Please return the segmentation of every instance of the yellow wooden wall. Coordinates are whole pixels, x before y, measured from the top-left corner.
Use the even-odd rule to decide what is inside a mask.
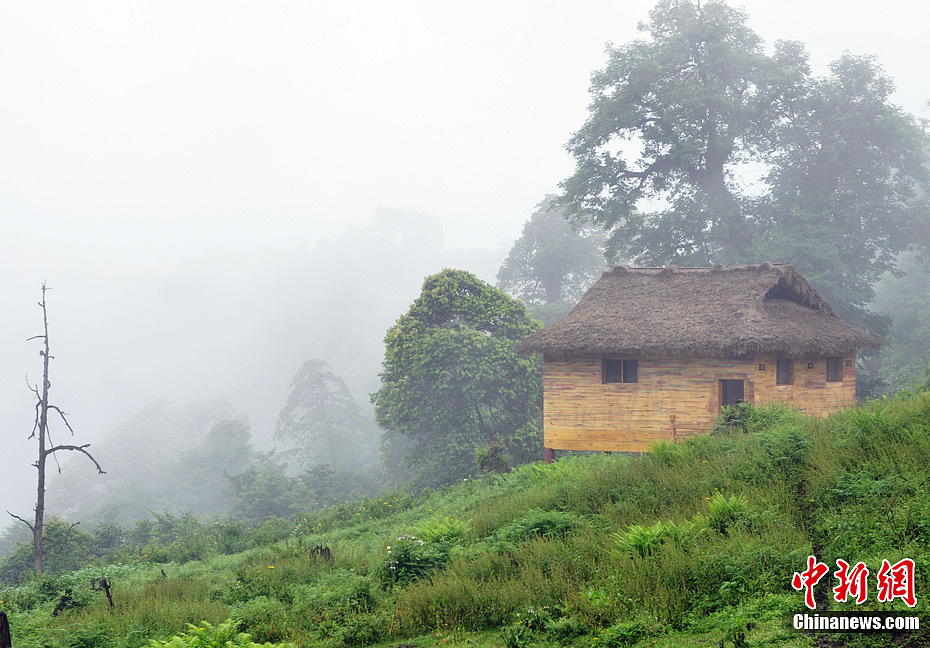
[[[855,403],[855,358],[851,356],[842,357],[843,382],[826,382],[826,358],[794,359],[794,381],[792,385],[776,385],[776,359],[774,355],[763,355],[750,359],[676,358],[638,358],[638,383],[604,383],[602,377],[602,357],[592,357],[544,360],[544,439],[546,448],[559,449],[613,451],[643,451],[660,439],[678,439],[709,432],[720,409],[720,379],[744,379],[744,400],[758,404],[775,401],[785,402],[811,415],[820,416]],[[845,367],[845,360],[852,360],[852,367]],[[812,369],[807,368],[808,361],[815,363]]]

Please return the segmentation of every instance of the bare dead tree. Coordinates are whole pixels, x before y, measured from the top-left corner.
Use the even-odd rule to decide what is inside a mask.
[[[34,569],[41,573],[43,569],[43,541],[47,460],[60,451],[72,451],[84,454],[92,461],[100,474],[106,474],[97,461],[86,449],[91,445],[54,444],[49,431],[49,412],[56,412],[73,437],[74,432],[64,411],[49,401],[49,392],[51,385],[49,378],[50,359],[54,357],[50,353],[48,320],[46,302],[46,283],[42,283],[42,300],[38,304],[42,310],[44,330],[42,334],[31,337],[27,341],[39,339],[45,347],[38,352],[43,359],[43,376],[41,388],[29,383],[27,375],[27,384],[36,397],[36,414],[34,426],[30,439],[37,438],[38,444],[38,458],[34,465],[38,470],[37,491],[34,523],[7,511],[11,517],[24,523],[32,531],[34,544]],[[60,473],[61,468],[55,459]]]

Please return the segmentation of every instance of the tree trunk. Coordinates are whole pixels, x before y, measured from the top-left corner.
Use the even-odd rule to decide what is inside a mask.
[[[50,361],[47,312],[45,302],[45,286],[43,283],[43,295],[42,302],[44,330],[43,340],[44,344],[44,350],[40,352],[43,356],[43,372],[42,393],[39,405],[38,444],[39,448],[38,459],[36,465],[38,471],[37,490],[37,498],[35,510],[35,521],[33,526],[34,542],[34,569],[39,573],[43,573],[43,558],[44,554],[43,541],[45,502],[46,476],[46,463],[48,454],[45,443],[47,438],[49,393],[49,359]]]
[[[745,262],[751,242],[748,225],[738,202],[726,184],[723,160],[712,160],[709,154],[708,166],[701,175],[700,185],[707,201],[708,215],[709,219],[716,221],[721,231],[721,235],[718,239],[719,250],[723,258],[708,260],[713,262],[738,263]]]
[[[555,280],[557,281],[549,281],[545,283],[546,299],[548,305],[560,301],[561,297],[561,281]]]

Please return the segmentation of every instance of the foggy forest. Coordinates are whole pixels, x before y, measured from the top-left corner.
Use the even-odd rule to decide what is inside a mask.
[[[668,0],[609,3],[594,0],[576,5],[381,3],[124,3],[2,6],[0,76],[12,99],[0,106],[5,322],[0,342],[4,453],[0,489],[0,648],[8,646],[343,646],[923,646],[927,630],[878,635],[820,635],[784,626],[787,615],[809,611],[790,578],[808,559],[869,564],[911,560],[918,601],[872,598],[864,605],[816,594],[821,610],[920,613],[930,572],[930,474],[930,58],[921,56],[930,10],[907,3],[781,3]],[[520,352],[519,343],[564,319],[610,268],[768,268],[789,263],[840,320],[879,341],[850,355],[855,403],[824,418],[782,405],[723,404],[713,426],[684,441],[662,441],[642,452],[549,451],[543,355]]]

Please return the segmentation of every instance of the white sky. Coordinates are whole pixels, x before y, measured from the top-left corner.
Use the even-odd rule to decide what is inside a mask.
[[[254,1],[0,1],[0,297],[16,322],[34,317],[34,297],[43,278],[62,290],[119,276],[165,272],[206,254],[249,255],[338,235],[350,222],[366,223],[379,204],[436,214],[443,220],[447,246],[493,248],[517,237],[533,206],[570,174],[573,164],[563,145],[585,119],[589,74],[605,64],[604,42],[623,43],[637,36],[636,27],[654,3],[640,0],[508,1]],[[745,3],[752,27],[771,44],[777,37],[804,41],[817,71],[844,51],[875,54],[898,83],[897,103],[926,117],[930,97],[929,4],[909,1],[757,0]],[[5,391],[21,384],[26,355],[8,354],[2,349],[24,346],[20,328],[0,323],[0,339]],[[0,459],[0,496],[15,480],[32,478],[15,459]],[[3,444],[22,436],[9,412],[0,411]]]

